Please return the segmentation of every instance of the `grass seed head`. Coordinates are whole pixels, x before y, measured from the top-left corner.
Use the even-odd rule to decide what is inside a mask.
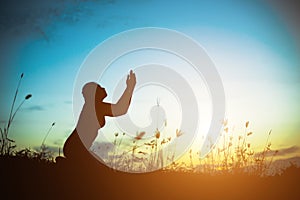
[[[31,98],[32,96],[32,94],[29,94],[25,96],[25,100],[27,100]]]
[[[144,130],[143,132],[141,132],[138,134],[137,135],[135,138],[135,140],[141,140],[142,138],[145,134]]]
[[[245,125],[246,127],[247,128],[248,128],[249,122],[248,120]]]
[[[159,139],[160,137],[160,131],[158,129],[155,134],[156,139]]]

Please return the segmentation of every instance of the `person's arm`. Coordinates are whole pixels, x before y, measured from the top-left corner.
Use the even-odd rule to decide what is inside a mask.
[[[109,116],[118,116],[126,114],[128,110],[133,92],[136,84],[136,77],[132,70],[131,69],[129,76],[128,74],[126,82],[127,86],[125,90],[120,98],[116,104],[103,103],[105,104],[106,109],[104,109],[104,115]],[[110,110],[109,108],[110,106]]]

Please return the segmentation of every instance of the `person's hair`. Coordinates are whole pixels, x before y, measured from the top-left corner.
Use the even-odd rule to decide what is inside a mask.
[[[85,84],[82,89],[82,93],[85,100],[94,100],[95,98],[96,92],[99,85],[100,84],[98,84],[94,82],[89,82]]]

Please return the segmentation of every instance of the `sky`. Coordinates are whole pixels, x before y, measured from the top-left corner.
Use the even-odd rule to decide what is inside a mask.
[[[16,140],[18,146],[32,148],[39,146],[53,122],[57,122],[46,139],[46,144],[56,149],[61,146],[74,128],[76,123],[73,114],[72,101],[75,81],[83,61],[96,46],[111,36],[130,29],[146,27],[160,27],[178,31],[191,37],[202,46],[213,61],[223,82],[226,99],[226,116],[233,134],[239,135],[244,132],[245,121],[250,121],[250,130],[254,133],[252,138],[254,146],[261,149],[271,128],[272,130],[271,140],[273,149],[282,149],[282,156],[291,157],[300,155],[300,110],[299,106],[300,66],[299,51],[300,45],[298,12],[299,4],[294,1],[238,1],[234,0],[222,1],[141,1],[133,0],[125,1],[111,0],[103,1],[87,0],[21,1],[14,0],[10,1],[1,1],[0,12],[0,72],[2,76],[0,80],[0,124],[2,128],[7,122],[10,107],[20,74],[24,73],[16,105],[29,93],[33,95],[31,99],[25,102],[17,116],[10,131],[10,137]],[[142,92],[148,94],[146,103],[141,105],[148,111],[151,103],[155,104],[159,96],[162,106],[168,106],[166,100],[171,101],[174,109],[166,107],[168,122],[175,124],[181,119],[174,118],[178,109],[172,95],[158,88],[149,88],[137,92],[132,107],[137,106],[142,101],[139,97]],[[199,132],[205,132],[209,123],[209,95],[203,87],[198,90],[204,93],[197,93],[198,97],[204,96],[207,101],[199,103],[204,113],[204,125],[200,127]],[[147,124],[148,117],[140,118],[141,113],[130,110],[131,114],[137,123]],[[115,78],[119,70],[112,67],[110,78]],[[108,100],[111,100],[110,89],[107,83]],[[170,125],[168,132],[175,131],[175,126]],[[103,132],[114,132],[106,127]],[[141,57],[137,52],[132,58]],[[181,68],[182,73],[186,73],[185,68]],[[143,55],[152,55],[150,51]],[[126,59],[118,61],[122,64]],[[197,88],[196,84],[192,88]]]

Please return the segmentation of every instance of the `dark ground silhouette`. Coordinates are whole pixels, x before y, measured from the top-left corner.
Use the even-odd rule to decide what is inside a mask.
[[[271,176],[263,178],[244,174],[226,175],[213,175],[167,171],[159,171],[141,174],[133,174],[118,172],[100,164],[96,161],[87,162],[87,156],[81,157],[80,162],[70,162],[69,159],[63,159],[59,162],[55,163],[41,157],[41,155],[30,157],[31,152],[21,150],[14,155],[10,145],[14,143],[7,140],[8,127],[4,131],[3,146],[5,151],[1,151],[0,160],[1,199],[5,198],[14,199],[128,199],[132,200],[137,199],[244,199],[300,199],[299,183],[300,179],[300,169],[293,167],[289,168],[280,176]],[[80,148],[76,145],[69,147],[75,156],[79,156],[78,152],[82,152]],[[13,121],[13,117],[9,117],[9,125]],[[32,94],[25,96],[25,100],[30,98]],[[98,122],[104,126],[103,118]],[[128,93],[130,98],[132,93]],[[126,101],[128,106],[130,101]],[[87,155],[86,151],[82,155]],[[18,89],[20,84],[19,80]]]
[[[26,199],[230,199],[300,199],[299,185],[300,177],[300,169],[295,167],[290,167],[280,176],[272,176],[263,178],[255,176],[249,176],[244,174],[238,175],[217,175],[213,176],[209,175],[192,173],[160,171],[142,174],[129,174],[120,172],[116,172],[102,165],[97,165],[91,166],[89,170],[84,170],[71,166],[67,163],[59,163],[47,162],[42,160],[12,156],[0,157],[1,195],[15,199],[19,198]]]

